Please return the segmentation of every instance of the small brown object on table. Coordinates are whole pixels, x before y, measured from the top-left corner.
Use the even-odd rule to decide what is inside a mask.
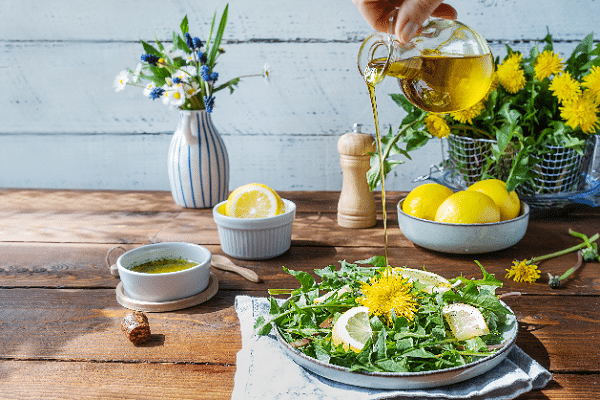
[[[147,341],[151,335],[151,331],[147,316],[143,312],[135,311],[126,315],[121,322],[121,328],[126,337],[135,345],[141,344]]]
[[[238,264],[256,271],[263,281],[254,284],[233,272],[212,269],[219,282],[219,290],[210,300],[186,309],[151,314],[153,337],[142,346],[134,346],[122,337],[121,320],[132,311],[118,304],[115,289],[120,281],[111,275],[105,259],[108,251],[117,245],[129,249],[153,242],[182,241],[204,245],[214,254],[222,254],[211,209],[197,210],[178,207],[169,192],[88,191],[0,189],[0,399],[231,399],[236,369],[236,353],[241,349],[241,333],[234,306],[236,295],[268,296],[267,289],[299,287],[296,279],[283,271],[282,266],[311,273],[344,259],[351,262],[383,254],[383,236],[380,195],[375,195],[378,208],[377,226],[366,229],[348,229],[337,225],[338,192],[280,192],[281,196],[297,203],[291,249],[278,258],[262,261],[232,260]],[[541,262],[542,278],[535,284],[517,283],[504,277],[513,262],[562,250],[580,242],[568,233],[569,229],[591,236],[600,230],[600,208],[586,207],[531,220],[525,237],[510,249],[487,254],[464,256],[438,253],[415,246],[402,235],[396,220],[395,205],[406,193],[387,193],[390,264],[424,269],[448,277],[482,277],[475,259],[505,284],[497,293],[519,292],[523,295],[503,299],[515,312],[520,326],[516,345],[553,373],[553,379],[544,389],[523,394],[519,399],[559,400],[600,399],[600,264],[587,262],[557,290],[548,287],[547,273],[560,275],[577,262],[575,253]]]

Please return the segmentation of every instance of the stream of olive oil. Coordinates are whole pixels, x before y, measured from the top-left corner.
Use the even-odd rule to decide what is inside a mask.
[[[384,163],[382,145],[380,133],[378,115],[375,92],[376,79],[372,82],[366,80],[371,103],[374,119],[376,135],[377,148],[379,157],[380,167],[381,188],[382,196],[383,218],[385,260],[387,266],[388,260],[388,247],[387,224],[385,189],[385,184]]]

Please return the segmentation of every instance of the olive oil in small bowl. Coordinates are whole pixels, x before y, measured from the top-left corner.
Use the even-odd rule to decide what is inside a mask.
[[[153,302],[162,302],[183,299],[197,294],[205,290],[209,284],[211,252],[204,247],[196,244],[180,242],[168,242],[149,245],[130,250],[119,257],[117,261],[117,266],[125,295],[134,300]]]
[[[162,259],[148,261],[131,267],[130,270],[136,272],[153,274],[177,272],[191,268],[199,264],[197,262],[180,258],[160,258]]]

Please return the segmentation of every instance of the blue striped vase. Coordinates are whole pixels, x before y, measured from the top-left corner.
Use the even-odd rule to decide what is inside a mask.
[[[210,208],[222,201],[227,199],[229,192],[229,158],[224,142],[214,127],[210,114],[204,110],[182,111],[180,113],[178,124],[170,145],[168,157],[168,171],[172,195],[178,205],[188,208]]]

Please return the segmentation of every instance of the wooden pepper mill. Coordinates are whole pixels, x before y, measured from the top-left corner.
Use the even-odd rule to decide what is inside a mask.
[[[376,210],[375,201],[372,193],[369,189],[366,174],[370,167],[370,153],[375,152],[374,140],[371,135],[360,132],[361,124],[354,124],[354,131],[342,135],[338,141],[338,150],[340,154],[340,162],[343,174],[342,190],[338,204],[338,212],[337,217],[338,225],[348,228],[367,228],[376,225]]]

